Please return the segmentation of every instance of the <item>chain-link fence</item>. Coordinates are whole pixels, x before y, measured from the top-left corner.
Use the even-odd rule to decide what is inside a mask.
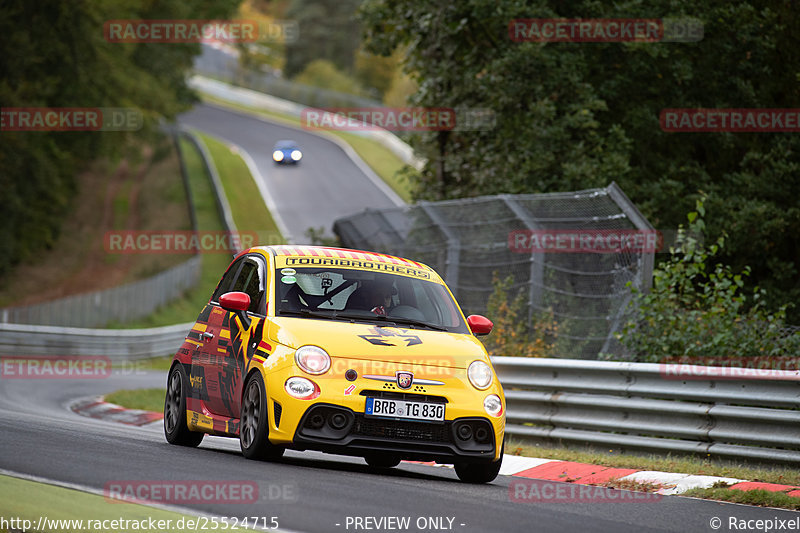
[[[198,255],[189,260],[149,278],[101,291],[80,294],[34,305],[0,309],[0,322],[33,325],[45,325],[75,327],[102,327],[114,322],[123,323],[149,315],[159,307],[173,300],[198,283],[200,278],[202,258]]]
[[[613,336],[624,320],[631,293],[626,285],[630,280],[637,287],[648,289],[652,276],[655,245],[649,239],[657,234],[616,184],[604,188],[564,193],[504,195],[417,204],[410,207],[367,211],[337,220],[333,228],[345,246],[407,257],[430,265],[443,276],[466,313],[485,313],[488,300],[493,291],[492,278],[512,277],[511,296],[524,291],[529,322],[551,312],[557,327],[555,351],[559,357],[594,359],[600,352],[621,355],[622,348]]]

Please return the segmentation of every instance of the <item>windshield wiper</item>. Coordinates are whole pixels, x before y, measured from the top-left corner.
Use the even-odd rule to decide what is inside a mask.
[[[369,314],[336,313],[336,316],[340,318],[349,320],[368,321],[378,320],[383,322],[387,322],[392,326],[396,325],[393,319],[390,319],[385,316],[381,315],[376,315],[370,312]]]
[[[307,309],[303,309],[295,310],[290,309],[284,310],[279,310],[280,315],[289,315],[304,316],[316,318],[331,319],[336,319],[336,314],[325,313],[313,311]]]
[[[337,320],[377,321],[382,322],[389,326],[396,326],[399,324],[415,326],[426,328],[438,331],[449,331],[446,327],[436,325],[413,319],[401,317],[390,317],[382,315],[366,314],[336,313],[338,312],[326,313],[304,309],[298,310],[280,310],[280,315],[292,315]]]
[[[412,325],[428,328],[438,331],[449,331],[446,327],[441,326],[432,324],[426,322],[404,317],[386,317],[387,319],[399,324]]]
[[[386,325],[395,326],[399,324],[417,326],[432,329],[438,331],[449,331],[445,327],[434,325],[426,322],[408,318],[371,314],[373,315],[360,315],[336,313],[338,317],[350,318],[356,320],[375,320],[388,323]]]

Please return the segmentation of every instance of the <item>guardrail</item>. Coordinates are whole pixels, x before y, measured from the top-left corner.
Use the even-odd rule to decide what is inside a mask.
[[[184,137],[197,149],[200,154],[207,172],[209,176],[214,193],[216,205],[219,212],[220,217],[227,232],[234,236],[239,233],[234,221],[232,211],[223,187],[222,182],[212,156],[205,144],[201,139],[190,130],[183,128],[177,128],[178,134]],[[238,254],[241,250],[237,245],[238,239],[232,239],[234,250],[234,254]]]
[[[105,356],[112,359],[131,360],[174,354],[181,345],[193,322],[168,326],[142,329],[96,329],[17,324],[0,324],[0,355],[21,356]]]
[[[763,372],[757,370],[665,364],[588,361],[580,360],[506,357],[493,357],[492,361],[505,391],[507,402],[506,434],[548,444],[565,443],[635,451],[689,453],[759,462],[800,464],[800,371]]]
[[[197,255],[184,262],[148,278],[99,291],[78,294],[34,305],[13,307],[0,309],[0,323],[11,323],[33,325],[51,325],[65,327],[100,327],[113,321],[124,323],[153,313],[155,309],[173,300],[198,283],[201,273],[201,257]],[[0,329],[0,343],[6,343],[1,334]]]

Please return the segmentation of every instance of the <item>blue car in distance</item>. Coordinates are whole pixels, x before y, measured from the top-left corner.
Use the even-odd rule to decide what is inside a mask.
[[[281,140],[276,143],[274,147],[272,156],[275,163],[278,164],[297,164],[301,160],[303,155],[296,142],[289,140]]]

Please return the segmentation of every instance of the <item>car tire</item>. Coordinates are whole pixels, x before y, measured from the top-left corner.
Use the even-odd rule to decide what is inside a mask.
[[[186,415],[186,394],[188,390],[188,379],[181,363],[174,365],[168,376],[164,410],[164,431],[166,439],[170,444],[191,447],[197,447],[204,438],[204,433],[189,430]]]
[[[385,454],[372,454],[364,457],[365,461],[370,467],[378,469],[387,469],[395,467],[401,462],[401,459],[397,456]]]
[[[260,460],[270,460],[279,459],[283,454],[286,448],[271,444],[268,439],[269,434],[268,425],[267,397],[264,382],[260,372],[255,372],[246,382],[242,399],[239,434],[242,453],[247,459]]]
[[[498,476],[502,463],[504,452],[504,444],[499,459],[495,461],[487,463],[456,463],[454,467],[457,475],[461,481],[469,483],[481,484],[491,482]]]

